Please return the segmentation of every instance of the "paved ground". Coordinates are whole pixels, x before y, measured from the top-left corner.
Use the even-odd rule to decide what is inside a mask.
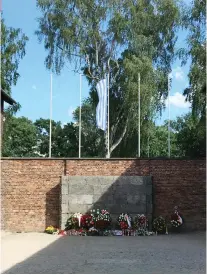
[[[157,273],[206,273],[206,247],[205,232],[188,234],[172,235],[141,237],[71,237],[67,236],[61,237],[52,235],[33,233],[3,235],[1,244],[2,251],[1,255],[2,261],[2,273],[24,274],[39,273],[59,273],[63,274],[74,273],[87,273],[91,274],[96,273]]]

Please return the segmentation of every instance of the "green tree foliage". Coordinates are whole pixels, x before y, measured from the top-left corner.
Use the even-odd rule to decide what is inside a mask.
[[[50,156],[49,155],[49,137],[50,121],[51,120],[47,119],[40,118],[34,122],[35,127],[36,125],[38,136],[38,150],[40,154],[46,157]],[[61,123],[59,122],[55,122],[53,119],[52,121],[52,139],[51,137],[52,143],[52,152],[54,155],[54,152],[57,146],[57,142],[55,138],[57,135],[61,130]]]
[[[81,156],[84,157],[103,157],[105,156],[105,152],[104,135],[103,131],[97,128],[96,123],[96,110],[95,106],[90,98],[87,99],[82,102],[81,114],[81,142],[82,146],[81,151]],[[76,121],[77,129],[79,132],[79,107],[75,109],[74,114],[74,120]]]
[[[56,155],[63,157],[78,157],[78,147],[79,143],[78,136],[78,127],[72,123],[68,123],[62,127],[62,133],[58,138],[58,147],[60,151],[59,153],[57,149],[57,151]]]
[[[189,31],[187,42],[187,49],[180,49],[179,53],[184,65],[188,58],[191,57],[191,64],[189,73],[188,77],[189,77],[190,86],[185,89],[184,93],[188,101],[192,103],[192,114],[195,116],[205,116],[206,100],[206,0],[193,0],[190,7],[185,9],[183,13],[183,24],[185,28]]]
[[[161,126],[155,126],[154,124],[154,132],[152,132],[150,137],[149,140],[149,153],[149,157],[168,157],[168,128],[167,124],[165,124]],[[170,156],[173,157],[177,157],[181,156],[181,155],[178,148],[177,149],[176,137],[176,133],[172,132],[170,132]],[[146,152],[145,151],[145,156],[147,156]]]
[[[56,122],[52,119],[52,124],[51,153],[52,157],[78,157],[78,148],[77,129],[78,128],[74,127],[73,123],[69,123],[63,126],[62,128],[61,123],[62,122]],[[37,148],[40,155],[47,157],[49,156],[49,134],[50,120],[41,118],[37,120],[36,120],[34,124],[36,126],[38,134]]]
[[[82,107],[82,157],[104,157],[105,153],[104,142],[104,133],[97,128],[95,116],[96,112],[90,99],[88,99],[83,102]],[[150,120],[144,119],[141,128],[141,157],[168,157],[168,122],[166,121],[163,126],[158,126]],[[138,136],[137,129],[133,128],[135,130],[127,132],[122,141],[116,148],[112,153],[111,157],[137,157],[138,140]],[[171,142],[171,156],[174,157],[185,156],[185,152],[181,150],[177,143],[177,128],[175,129],[173,128],[170,134]],[[74,112],[74,118],[77,123],[79,122],[79,107]],[[174,121],[172,122],[174,126]]]
[[[206,156],[206,130],[205,123],[197,117],[193,117],[191,113],[187,113],[189,114],[176,118],[178,119],[172,122],[173,129],[174,128],[177,132],[177,146],[179,149],[181,156],[196,157],[202,157]]]
[[[4,20],[2,18],[1,23],[1,86],[4,90],[10,94],[11,94],[11,87],[12,85],[16,85],[17,81],[20,76],[18,72],[19,62],[25,55],[25,50],[26,42],[28,41],[28,37],[24,34],[22,33],[21,29],[17,28],[17,29],[11,27],[7,27],[5,24]]]
[[[189,79],[189,87],[184,90],[184,94],[186,98],[192,105],[192,113],[177,119],[180,128],[178,138],[178,142],[181,147],[184,155],[191,156],[205,156],[206,154],[206,105],[206,33],[205,35],[206,27],[206,0],[192,0],[189,8],[185,7],[182,19],[183,26],[189,31],[187,42],[187,48],[178,51],[184,65],[188,58],[191,57],[191,63],[190,70],[188,75]]]
[[[28,157],[37,156],[48,157],[49,147],[49,119],[40,119],[33,123],[25,117],[19,118],[9,116],[6,121],[4,134],[3,153],[3,157]],[[184,116],[179,117],[175,120],[171,121],[171,130],[170,134],[171,146],[171,157],[201,157],[205,156],[206,147],[205,140],[205,127],[201,127],[201,122],[199,118],[195,119],[190,113]],[[81,157],[105,157],[104,139],[104,133],[96,127],[95,110],[91,111],[91,105],[89,99],[84,101],[82,111],[82,128]],[[52,157],[78,157],[79,133],[78,121],[79,115],[79,107],[74,111],[74,118],[77,123],[69,123],[63,126],[58,122],[52,121]],[[167,120],[163,125],[158,126],[153,122],[145,119],[141,129],[141,157],[168,157],[168,124]],[[137,157],[138,139],[137,130],[125,135],[122,142],[116,148],[112,153],[112,157]]]
[[[25,117],[23,117],[17,118],[13,116],[7,116],[6,118],[4,131],[3,134],[3,141],[2,156],[7,157],[28,157],[37,156],[36,152],[37,148],[37,130],[34,124],[30,120]]]
[[[103,0],[84,0],[80,1],[68,0],[38,0],[37,5],[43,15],[38,19],[39,23],[39,30],[36,32],[41,42],[43,39],[45,47],[48,51],[46,62],[48,68],[52,68],[59,73],[65,61],[77,60],[83,64],[88,66],[86,56],[91,53],[90,62],[94,61],[93,64],[103,67],[103,65],[113,53],[117,53],[129,47],[133,48],[139,55],[148,56],[150,55],[159,67],[169,67],[174,50],[174,44],[176,40],[175,31],[177,27],[179,15],[178,1],[174,0],[159,1],[147,0],[138,1],[134,0],[128,0],[123,2],[122,0],[111,0],[107,1]]]

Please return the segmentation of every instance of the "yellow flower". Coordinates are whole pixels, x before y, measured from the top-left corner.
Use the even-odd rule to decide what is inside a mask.
[[[48,230],[54,230],[54,227],[53,226],[49,226],[45,229]]]

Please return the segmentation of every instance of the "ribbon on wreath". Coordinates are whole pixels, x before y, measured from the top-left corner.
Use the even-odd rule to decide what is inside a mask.
[[[78,224],[80,228],[81,226],[81,219],[83,215],[80,213],[78,213],[75,215],[78,220]]]
[[[125,214],[125,217],[127,221],[129,229],[130,227],[131,229],[131,223],[127,214]]]
[[[178,209],[179,208],[175,207],[175,213],[178,217],[178,221],[181,225],[183,222],[181,216],[179,214]]]
[[[180,217],[178,213],[178,221],[181,225],[183,223],[182,220],[181,215]]]

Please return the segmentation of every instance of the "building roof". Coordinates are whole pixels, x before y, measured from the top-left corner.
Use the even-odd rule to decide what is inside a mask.
[[[1,100],[2,100],[6,102],[11,105],[16,104],[17,104],[15,100],[13,99],[1,88]]]

